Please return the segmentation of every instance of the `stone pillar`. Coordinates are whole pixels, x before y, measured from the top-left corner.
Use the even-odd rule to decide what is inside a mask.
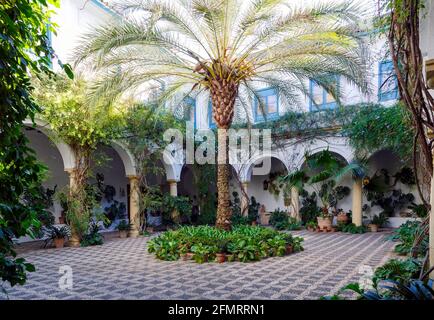
[[[177,197],[178,193],[177,192],[177,181],[175,180],[168,180],[170,191],[170,195],[173,197]],[[177,210],[173,210],[172,214],[171,212],[172,219],[175,223],[179,223],[180,221],[180,216],[178,211]]]
[[[139,215],[140,209],[140,193],[139,178],[136,176],[128,176],[130,187],[130,196],[129,200],[130,216],[129,214],[130,224],[129,237],[137,237],[139,234],[140,223],[139,219],[140,219]]]
[[[362,179],[357,178],[354,182],[353,184],[352,195],[352,223],[353,223],[357,226],[361,226],[362,224]]]
[[[80,245],[80,239],[79,235],[75,231],[74,226],[69,222],[71,230],[71,236],[69,239],[69,245],[72,247],[79,247]],[[71,194],[76,188],[76,182],[75,173],[74,169],[69,169],[65,171],[68,173],[69,177],[69,193]]]
[[[177,195],[177,181],[175,180],[168,180],[169,185],[170,189],[170,195],[176,197]]]
[[[301,221],[299,210],[300,205],[299,204],[299,192],[297,188],[295,187],[291,187],[291,206],[293,211],[292,214],[297,220],[297,221]]]
[[[249,182],[242,182],[242,186],[246,194],[246,196],[242,191],[241,194],[241,204],[240,202],[241,213],[245,212],[244,213],[244,215],[247,216],[248,212],[249,201],[248,192],[248,186]]]

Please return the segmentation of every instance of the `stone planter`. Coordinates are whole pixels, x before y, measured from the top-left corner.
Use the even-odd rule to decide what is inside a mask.
[[[225,253],[217,253],[216,256],[216,261],[219,263],[224,263],[226,259],[226,257]]]
[[[65,243],[65,239],[63,238],[54,238],[54,240],[53,241],[56,248],[63,248]]]
[[[318,227],[322,230],[328,230],[332,228],[332,219],[329,217],[317,217]]]
[[[369,224],[368,227],[371,233],[372,232],[378,232],[378,230],[379,226],[375,224]]]
[[[119,237],[122,238],[127,238],[128,233],[127,230],[119,230]]]

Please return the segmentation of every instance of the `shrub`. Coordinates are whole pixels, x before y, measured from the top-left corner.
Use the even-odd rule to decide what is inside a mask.
[[[92,222],[91,221],[89,232],[83,236],[81,243],[82,247],[98,245],[102,245],[104,242],[104,238],[99,232],[100,227],[99,227],[98,223]]]
[[[241,225],[233,227],[232,231],[226,231],[207,226],[183,226],[176,230],[166,232],[148,242],[148,252],[154,253],[158,259],[171,261],[179,259],[181,255],[190,252],[194,253],[193,258],[196,262],[201,263],[208,261],[212,261],[215,257],[216,253],[224,253],[230,256],[227,261],[233,261],[237,260],[242,262],[255,261],[271,256],[282,256],[286,254],[288,246],[292,246],[293,251],[296,252],[303,250],[302,243],[302,238],[283,233],[267,228],[256,226],[246,226]]]
[[[273,211],[270,217],[269,224],[278,230],[283,230],[287,228],[288,222],[288,214],[284,211],[279,210],[281,209],[277,209]]]
[[[410,253],[412,249],[415,240],[418,235],[422,232],[421,227],[421,223],[418,221],[408,221],[401,225],[388,240],[401,242],[395,246],[395,252],[399,254],[406,255]],[[422,240],[419,247],[414,249],[416,254],[425,253],[428,247],[428,236],[426,235]]]
[[[342,226],[340,227],[342,228],[341,231],[346,233],[357,234],[361,234],[366,232],[366,227],[362,225],[363,226],[356,226],[355,224],[351,223],[350,224]]]
[[[382,280],[389,280],[398,281],[401,283],[409,284],[410,279],[417,277],[421,269],[421,264],[418,260],[410,258],[405,260],[395,259],[390,260],[382,266],[376,269],[374,274],[373,281],[375,286]]]

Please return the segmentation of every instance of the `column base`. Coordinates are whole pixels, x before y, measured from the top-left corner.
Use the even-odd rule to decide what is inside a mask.
[[[138,230],[130,230],[128,233],[128,237],[134,238],[138,237],[140,233],[139,232]]]
[[[80,247],[80,240],[75,238],[70,238],[72,239],[69,239],[68,243],[70,247]]]

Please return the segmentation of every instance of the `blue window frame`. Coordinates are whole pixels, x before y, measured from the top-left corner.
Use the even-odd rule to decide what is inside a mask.
[[[208,104],[208,122],[209,128],[211,128],[212,129],[217,127],[213,116],[212,109],[212,103],[211,99],[209,99]]]
[[[337,103],[333,96],[329,93],[322,87],[315,82],[314,80],[310,80],[309,88],[309,92],[311,97],[309,100],[309,111],[319,111],[329,109],[333,109],[337,107]],[[339,90],[340,78],[339,76],[335,76],[337,90]]]
[[[396,76],[394,72],[394,67],[392,61],[383,61],[379,63],[379,73],[378,100],[383,101],[396,100],[398,97],[398,85]]]
[[[196,110],[196,99],[195,99],[191,97],[186,97],[184,100],[185,105],[184,112],[184,120],[187,121],[193,121],[194,125],[194,129],[196,129],[196,114],[195,116]]]
[[[264,113],[266,116],[267,120],[272,120],[278,118],[279,114],[279,96],[276,88],[267,88],[260,90],[256,91],[257,96],[261,99],[263,104],[264,110],[260,110],[260,105],[257,97],[254,98],[253,109],[254,116],[255,122],[259,122],[264,120]]]

